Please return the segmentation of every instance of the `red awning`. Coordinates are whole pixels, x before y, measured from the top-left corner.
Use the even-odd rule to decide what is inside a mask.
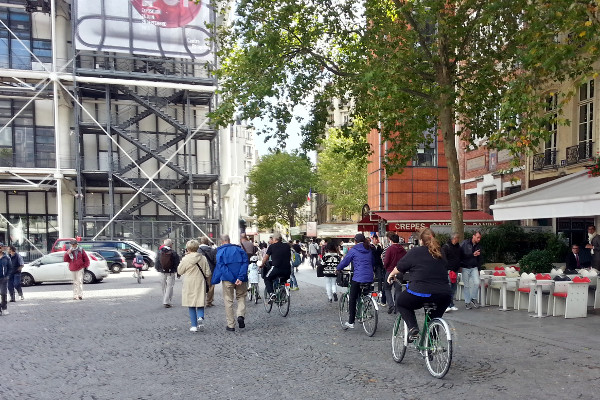
[[[378,222],[380,219],[386,221],[386,231],[398,231],[413,232],[418,229],[429,227],[432,225],[451,225],[451,211],[377,211],[363,218],[359,223],[359,231],[377,231]],[[495,225],[499,223],[493,220],[493,216],[481,211],[463,211],[463,218],[465,225]]]

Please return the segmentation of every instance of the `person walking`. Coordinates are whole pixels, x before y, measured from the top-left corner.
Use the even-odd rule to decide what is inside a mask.
[[[179,255],[172,248],[173,243],[171,239],[165,239],[162,246],[159,249],[155,263],[156,270],[161,273],[162,301],[165,308],[172,308],[172,303],[173,291],[177,270],[180,260]]]
[[[197,240],[191,240],[186,243],[186,254],[181,260],[177,268],[177,273],[183,277],[182,300],[182,306],[188,307],[191,324],[190,331],[195,332],[204,327],[205,310],[206,294],[207,296],[206,286],[210,281],[211,273],[208,261],[204,255],[198,252],[200,244]]]
[[[394,233],[390,237],[391,245],[386,250],[384,259],[385,279],[385,283],[384,285],[388,307],[388,315],[396,311],[395,306],[396,302],[395,301],[396,297],[401,293],[402,289],[401,283],[395,279],[390,284],[388,281],[389,274],[394,270],[398,263],[407,253],[403,246],[399,243],[400,239],[398,235]]]
[[[21,300],[24,300],[24,298],[21,286],[21,271],[24,265],[24,261],[20,254],[17,253],[15,246],[10,245],[9,248],[9,256],[11,260],[11,264],[12,268],[8,278],[8,290],[10,297],[10,302],[15,302],[15,289]]]
[[[336,269],[342,259],[337,246],[332,241],[327,244],[325,253],[323,257],[323,272],[327,296],[330,303],[333,301],[338,301],[336,280]]]
[[[225,234],[220,237],[221,245],[217,250],[215,271],[214,272],[211,283],[216,284],[222,282],[222,287],[225,306],[227,324],[226,331],[235,332],[235,320],[234,315],[237,315],[237,321],[240,329],[245,328],[245,320],[246,306],[248,259],[246,252],[239,246],[230,243],[230,236]],[[237,309],[235,313],[233,308],[234,298],[234,290],[237,303]],[[288,258],[288,270],[289,268],[289,256]]]
[[[0,316],[9,314],[7,307],[7,290],[8,278],[10,274],[11,270],[11,261],[7,254],[5,253],[6,249],[4,245],[0,242]]]
[[[384,305],[386,302],[386,295],[384,287],[385,271],[382,254],[383,254],[383,248],[377,235],[373,235],[372,240],[371,247],[374,254],[374,263],[375,277],[377,281],[377,290],[379,293],[381,301]]]
[[[462,279],[464,283],[464,291],[465,305],[466,309],[479,308],[480,306],[477,300],[479,285],[479,268],[481,267],[483,258],[481,254],[480,242],[481,238],[481,233],[477,230],[473,235],[471,239],[466,239],[460,244],[461,255]]]
[[[295,270],[297,270],[296,266],[294,264],[294,260],[296,260],[296,255],[300,260],[300,255],[296,252],[293,246],[290,246],[290,270],[291,268],[290,277],[290,289],[291,291],[295,291],[299,290],[299,288],[297,280],[295,276]]]
[[[68,267],[72,274],[73,282],[73,300],[82,300],[83,292],[83,274],[85,268],[89,267],[90,263],[89,258],[85,250],[79,247],[77,240],[71,240],[70,247],[64,255],[63,260],[68,263]]]
[[[316,264],[319,253],[319,246],[315,241],[311,241],[308,248],[310,259],[310,263],[312,268],[315,269]]]
[[[374,258],[369,242],[362,233],[360,233],[355,236],[355,244],[348,252],[337,267],[338,272],[342,270],[352,262],[354,272],[351,280],[349,300],[348,305],[349,317],[348,321],[344,323],[344,329],[353,329],[355,320],[357,299],[360,293],[360,285],[363,283],[373,283],[374,272],[373,268]]]
[[[216,263],[216,248],[211,247],[209,237],[203,236],[200,240],[200,244],[199,251],[204,255],[207,260],[212,275],[214,271]],[[207,294],[206,303],[206,307],[213,307],[214,297],[214,293],[215,285],[211,284],[209,290]]]
[[[451,302],[449,306],[446,310],[446,312],[451,311],[456,311],[459,309],[454,304],[454,297],[458,286],[457,279],[457,275],[459,271],[461,263],[461,250],[459,242],[459,237],[458,233],[454,232],[449,239],[447,243],[442,246],[442,253],[447,262],[448,266],[449,281],[451,288]]]

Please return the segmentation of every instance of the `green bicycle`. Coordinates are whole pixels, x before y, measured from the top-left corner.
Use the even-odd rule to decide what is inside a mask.
[[[278,278],[273,283],[273,293],[274,297],[273,301],[270,301],[270,297],[268,293],[266,287],[264,291],[263,302],[265,310],[268,314],[271,311],[274,303],[278,305],[279,312],[283,317],[287,316],[289,312],[290,302],[290,283],[282,278]]]
[[[376,332],[378,321],[378,306],[375,300],[377,293],[373,291],[373,286],[370,282],[365,284],[360,284],[360,294],[357,299],[356,308],[356,321],[362,323],[365,333],[371,338]],[[349,308],[350,278],[350,274],[344,274],[343,284],[347,282],[347,290],[341,297],[339,303],[339,316],[342,329],[346,330],[348,328],[343,325],[348,321]]]
[[[427,368],[432,376],[439,379],[443,378],[449,370],[452,360],[452,338],[449,326],[442,318],[431,318],[430,313],[437,308],[435,303],[424,303],[425,319],[421,330],[417,338],[412,342],[412,346],[424,356]],[[393,326],[392,339],[392,355],[395,362],[399,363],[403,360],[407,348],[411,343],[408,342],[408,327],[399,314]]]

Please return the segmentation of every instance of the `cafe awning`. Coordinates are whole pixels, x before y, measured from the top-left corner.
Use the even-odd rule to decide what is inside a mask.
[[[531,219],[588,216],[600,215],[600,177],[589,177],[586,169],[522,191],[497,199],[494,205],[490,206],[494,213],[494,219],[498,221]]]
[[[377,231],[378,224],[381,219],[386,223],[386,231],[405,232],[413,232],[418,229],[429,227],[432,225],[451,225],[451,211],[378,211],[371,213],[363,218],[359,223],[359,231]],[[463,211],[463,220],[466,225],[496,225],[496,223],[491,215],[481,211]]]

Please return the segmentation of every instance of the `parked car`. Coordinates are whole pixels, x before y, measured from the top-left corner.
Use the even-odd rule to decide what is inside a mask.
[[[113,273],[120,273],[127,265],[126,259],[122,253],[117,250],[113,248],[100,248],[98,249],[94,249],[96,253],[98,253],[106,260],[109,270]]]
[[[68,263],[63,260],[65,251],[51,253],[43,256],[31,262],[24,265],[21,275],[21,280],[22,286],[29,286],[46,282],[57,282],[72,281],[71,273],[68,268]],[[109,270],[106,261],[100,254],[93,252],[87,252],[90,259],[90,266],[84,270],[83,279],[84,284],[100,282],[109,275]]]
[[[70,243],[71,240],[76,240],[73,238],[58,238],[54,243],[52,247],[51,252],[64,251],[68,250]]]
[[[157,254],[151,250],[147,249],[132,241],[126,240],[98,240],[96,241],[86,240],[79,241],[79,247],[83,248],[88,251],[100,249],[100,248],[117,250],[126,258],[126,267],[133,268],[133,261],[135,257],[135,253],[139,251],[143,255],[145,262],[144,270],[146,270],[153,267]],[[63,250],[67,250],[70,246],[69,241],[75,239],[69,238],[65,239],[58,239],[53,246],[53,251],[59,251],[54,249],[59,247]]]

